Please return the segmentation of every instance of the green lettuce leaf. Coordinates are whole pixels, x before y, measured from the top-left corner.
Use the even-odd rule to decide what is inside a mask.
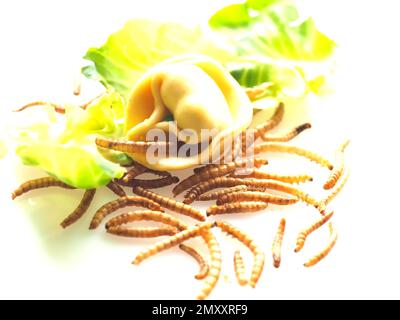
[[[221,9],[210,18],[209,23],[212,28],[219,33],[221,39],[235,45],[236,55],[244,59],[252,56],[252,62],[240,63],[234,67],[233,75],[242,86],[249,87],[255,86],[267,81],[272,81],[275,85],[275,91],[269,93],[274,97],[278,97],[285,92],[292,96],[294,91],[298,96],[303,89],[303,94],[310,92],[318,94],[322,92],[331,71],[330,59],[334,52],[336,46],[335,42],[318,30],[312,18],[301,16],[293,1],[287,0],[248,0],[235,6],[235,16],[231,11],[233,7],[229,6]],[[266,64],[265,59],[269,60]]]
[[[92,64],[82,69],[83,74],[88,78],[100,81],[104,86],[113,88],[126,98],[137,80],[151,67],[165,60],[181,54],[192,54],[199,53],[206,54],[222,62],[226,61],[232,57],[231,52],[222,47],[213,40],[213,36],[204,32],[200,27],[190,28],[177,23],[165,23],[147,20],[131,20],[120,30],[112,34],[104,45],[98,48],[90,48],[83,58],[92,62]]]
[[[107,159],[98,149],[94,141],[97,135],[118,138],[123,134],[123,113],[124,103],[122,98],[115,91],[106,94],[93,103],[85,111],[77,106],[68,106],[64,117],[58,117],[52,109],[47,109],[46,119],[39,121],[34,119],[26,125],[17,129],[18,133],[16,154],[22,159],[24,164],[39,167],[44,170],[50,175],[76,188],[91,189],[105,185],[113,179],[122,177],[126,170],[118,164]]]

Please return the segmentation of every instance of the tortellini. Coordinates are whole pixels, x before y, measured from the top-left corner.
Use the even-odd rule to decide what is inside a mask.
[[[206,56],[198,55],[187,55],[169,60],[151,69],[140,79],[131,92],[126,115],[126,124],[127,138],[132,141],[143,140],[151,129],[159,129],[168,133],[171,127],[165,119],[171,114],[176,123],[178,138],[180,132],[189,130],[196,139],[189,141],[197,143],[204,142],[201,130],[208,129],[215,133],[207,143],[207,147],[202,149],[198,154],[187,156],[166,156],[150,163],[144,154],[131,154],[134,159],[151,168],[162,170],[184,169],[203,163],[204,159],[208,159],[219,146],[222,138],[235,135],[247,128],[252,121],[253,109],[250,101],[245,92],[231,75],[216,61]]]

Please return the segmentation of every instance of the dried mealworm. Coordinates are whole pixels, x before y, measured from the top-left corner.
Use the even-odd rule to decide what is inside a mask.
[[[282,182],[271,180],[262,180],[250,178],[250,179],[229,178],[223,177],[212,179],[206,182],[203,182],[196,186],[191,189],[185,196],[185,203],[191,203],[199,197],[202,194],[216,188],[229,187],[240,185],[244,185],[252,187],[271,189],[290,194],[295,196],[299,198],[303,201],[315,207],[321,211],[324,208],[324,204],[318,201],[305,192],[288,184]]]
[[[225,214],[240,213],[244,213],[261,211],[267,208],[268,207],[268,203],[264,202],[248,201],[249,202],[239,202],[227,203],[220,205],[214,205],[207,209],[207,216]]]
[[[40,101],[36,101],[27,104],[16,110],[13,111],[16,112],[21,112],[29,108],[37,106],[49,106],[53,108],[55,112],[62,114],[65,114],[65,108],[58,104],[48,102]]]
[[[346,140],[338,149],[336,152],[334,167],[323,187],[326,191],[334,187],[337,183],[340,178],[343,174],[344,170],[344,152],[349,143],[349,140]]]
[[[115,140],[99,137],[97,137],[95,141],[96,145],[103,148],[110,149],[122,152],[129,153],[146,153],[150,147],[156,147],[160,149],[165,148],[170,144],[163,142],[156,142],[134,141],[121,141]]]
[[[206,223],[200,224],[189,228],[180,232],[173,236],[163,241],[161,241],[152,246],[148,249],[138,254],[132,264],[138,265],[144,260],[160,252],[175,246],[189,239],[194,237],[199,236],[202,230],[209,229],[214,225],[211,221]]]
[[[106,225],[106,229],[127,224],[132,222],[141,221],[151,221],[160,222],[175,228],[181,231],[187,229],[188,225],[180,220],[168,214],[163,212],[146,210],[141,210],[143,211],[138,211],[122,214],[109,220]]]
[[[330,239],[328,245],[319,253],[309,260],[309,261],[304,264],[305,267],[310,267],[315,265],[325,258],[331,252],[335,245],[338,239],[338,234],[336,229],[334,228],[332,223],[330,221],[329,225],[330,231]]]
[[[254,147],[254,154],[264,153],[267,152],[271,152],[286,153],[293,154],[304,157],[325,167],[332,171],[333,165],[326,159],[320,155],[305,149],[296,146],[277,143],[262,143]]]
[[[209,266],[204,257],[193,248],[189,246],[180,243],[179,247],[181,250],[188,254],[192,257],[198,262],[200,269],[197,275],[195,275],[195,279],[200,280],[205,279],[209,272]]]
[[[147,189],[153,189],[165,187],[179,182],[179,178],[174,176],[169,176],[163,178],[148,180],[137,179],[133,179],[131,182],[132,186],[138,186]]]
[[[343,176],[342,180],[339,185],[338,183],[336,186],[331,192],[325,199],[321,201],[321,205],[323,205],[327,206],[340,192],[348,181],[350,174],[348,170],[347,173]]]
[[[90,225],[90,229],[94,229],[97,228],[105,217],[118,209],[130,206],[138,206],[146,208],[157,211],[163,211],[160,205],[150,199],[144,197],[136,196],[126,196],[117,199],[113,201],[109,202],[104,205],[97,211],[92,220]]]
[[[246,191],[248,190],[248,187],[244,185],[238,185],[240,186],[235,186],[230,188],[226,188],[218,191],[212,192],[205,194],[201,195],[198,200],[203,201],[207,201],[216,200],[220,198],[222,196],[230,193]]]
[[[250,192],[244,191],[246,192],[235,192],[223,195],[217,200],[217,205],[227,204],[232,202],[251,201],[270,203],[280,205],[288,205],[293,204],[298,202],[298,197],[283,197],[264,192]]]
[[[296,249],[295,247],[295,252],[300,252],[301,250],[304,246],[308,236],[328,222],[332,217],[334,213],[333,211],[328,214],[323,216],[317,221],[309,227],[306,228],[300,232],[297,238]]]
[[[300,183],[304,182],[313,181],[312,177],[308,175],[300,175],[290,176],[274,174],[262,171],[263,170],[256,169],[252,169],[250,173],[245,175],[234,174],[229,176],[229,177],[238,178],[247,178],[268,179],[275,180],[283,182],[292,183]]]
[[[148,190],[146,190],[140,187],[134,187],[132,191],[136,194],[152,200],[154,201],[163,207],[172,211],[188,216],[200,221],[205,221],[205,216],[201,212],[194,208],[190,206],[167,197],[165,197]]]
[[[259,159],[246,159],[242,160],[234,161],[207,169],[204,169],[199,173],[192,175],[184,180],[176,186],[173,190],[174,197],[186,190],[204,181],[214,178],[226,175],[234,171],[239,168],[244,168],[252,166],[259,167],[267,164],[269,162],[264,159]]]
[[[86,190],[80,203],[76,209],[61,223],[61,225],[64,229],[68,227],[77,221],[85,214],[93,200],[94,197],[96,193],[96,189],[89,189],[91,190]]]
[[[196,299],[203,300],[208,297],[211,292],[216,285],[219,279],[221,271],[222,259],[221,254],[221,250],[218,242],[213,234],[210,230],[205,230],[203,229],[201,233],[203,238],[206,243],[210,253],[210,268],[207,276],[204,282],[204,286],[201,291]]]
[[[156,175],[160,177],[171,177],[171,173],[170,173],[166,171],[162,171],[150,169],[147,168],[146,173],[150,173]]]
[[[122,179],[122,180],[125,184],[129,184],[131,180],[132,180],[136,177],[146,172],[147,170],[148,169],[144,166],[135,162],[132,168],[126,173]]]
[[[247,285],[248,281],[245,276],[245,267],[244,263],[243,258],[239,250],[236,250],[234,254],[234,268],[237,280],[239,284],[239,285],[243,286]]]
[[[311,124],[310,123],[306,123],[296,127],[283,135],[279,136],[274,136],[266,135],[262,136],[262,140],[266,142],[287,142],[293,139],[301,133],[306,130],[311,128]]]
[[[124,237],[147,238],[157,237],[164,236],[172,236],[178,233],[177,229],[169,226],[153,227],[129,228],[121,226],[115,226],[107,229],[107,232],[111,234]]]
[[[263,135],[277,126],[281,121],[283,117],[284,113],[284,104],[280,103],[271,119],[266,122],[262,124],[261,124],[255,128],[254,139],[255,140],[259,137],[263,136]]]
[[[68,185],[55,178],[51,177],[43,177],[45,178],[41,178],[30,180],[24,183],[17,188],[12,194],[12,198],[13,200],[18,197],[30,191],[43,188],[52,187],[58,187],[66,189],[75,189],[75,188]]]
[[[250,281],[250,286],[254,288],[256,285],[261,275],[264,268],[265,255],[250,237],[239,229],[228,223],[222,221],[218,221],[214,224],[223,231],[231,235],[237,239],[250,249],[254,256],[254,262],[251,274]]]
[[[286,221],[283,217],[280,222],[276,235],[274,240],[272,249],[274,266],[275,268],[279,268],[281,263],[281,251],[286,225]]]
[[[219,166],[217,165],[219,164],[215,164],[211,163],[211,164],[206,165],[195,168],[193,170],[194,173],[199,173],[205,170],[207,170],[211,168]]]
[[[122,197],[126,196],[126,194],[124,190],[116,183],[112,181],[107,184],[107,188],[112,191],[112,192],[120,197]]]

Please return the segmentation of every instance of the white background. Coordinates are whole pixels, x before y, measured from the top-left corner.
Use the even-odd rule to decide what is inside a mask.
[[[236,286],[232,271],[231,255],[238,243],[226,241],[219,234],[224,250],[224,272],[219,284],[210,298],[219,299],[340,298],[400,298],[399,219],[399,154],[398,150],[399,124],[399,42],[398,1],[307,1],[320,26],[339,43],[338,57],[339,67],[335,94],[321,101],[312,101],[309,115],[301,115],[304,120],[311,119],[315,128],[297,140],[298,144],[308,145],[328,156],[343,137],[350,136],[352,143],[347,157],[353,174],[349,184],[337,200],[335,221],[340,233],[340,241],[330,256],[317,267],[307,270],[301,267],[305,260],[323,246],[328,236],[325,229],[314,235],[302,254],[294,255],[293,248],[296,232],[317,217],[313,211],[301,205],[283,210],[273,208],[267,213],[228,219],[247,231],[268,251],[279,219],[284,216],[289,220],[282,268],[277,271],[272,268],[271,256],[267,254],[266,269],[256,290]],[[192,278],[197,267],[195,263],[177,250],[171,250],[143,263],[139,268],[129,263],[143,246],[150,244],[153,240],[116,239],[99,230],[89,233],[87,226],[96,207],[113,197],[106,191],[101,191],[87,216],[79,223],[65,232],[57,224],[72,210],[79,200],[80,191],[65,192],[57,190],[39,191],[14,203],[9,198],[10,191],[22,181],[28,178],[41,175],[40,171],[22,168],[10,154],[1,164],[0,298],[108,298],[145,299],[156,298],[193,299],[202,285]],[[44,99],[60,102],[75,101],[71,94],[73,80],[79,69],[81,57],[88,47],[101,44],[109,33],[118,28],[129,18],[146,15],[161,18],[185,17],[189,21],[203,18],[225,1],[29,1],[16,0],[0,3],[0,135],[7,138],[7,127],[11,122],[10,110],[31,100]],[[313,169],[307,162],[301,162],[301,166],[287,168],[294,161],[287,158],[279,165],[271,159],[271,170],[286,170]],[[317,183],[326,178],[326,172],[316,169]],[[83,99],[92,94],[92,88],[85,84]],[[249,270],[252,257],[243,249]],[[300,122],[285,118],[284,127]]]

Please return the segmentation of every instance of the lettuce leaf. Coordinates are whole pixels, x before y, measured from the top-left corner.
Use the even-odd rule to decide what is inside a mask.
[[[104,86],[113,88],[123,96],[127,97],[135,82],[151,67],[165,60],[181,54],[200,53],[208,55],[222,62],[226,61],[232,57],[231,52],[213,41],[213,36],[204,32],[200,27],[190,28],[177,23],[165,23],[148,20],[131,20],[120,30],[112,34],[104,45],[98,48],[90,48],[83,58],[92,62],[92,64],[82,69],[83,74],[88,78],[100,81]]]
[[[109,92],[94,102],[85,111],[77,106],[68,106],[64,117],[58,117],[52,109],[47,109],[46,119],[42,121],[33,120],[28,124],[17,129],[18,134],[17,139],[18,144],[16,152],[25,165],[37,166],[44,170],[50,175],[76,188],[91,189],[105,185],[113,179],[122,177],[125,171],[120,165],[105,158],[95,144],[94,140],[97,135],[116,138],[120,137],[123,133],[123,117],[124,103],[120,95],[114,92]],[[24,116],[25,112],[20,115]]]
[[[235,16],[232,12],[233,6],[228,6],[215,13],[209,20],[210,26],[220,35],[222,40],[235,45],[236,49],[236,55],[241,58],[252,57],[252,62],[238,63],[233,74],[242,86],[248,87],[258,85],[266,81],[275,82],[275,92],[269,92],[274,97],[279,98],[282,94],[292,96],[294,92],[299,95],[311,92],[318,94],[324,92],[324,87],[331,72],[331,59],[336,46],[335,42],[318,30],[312,18],[302,16],[292,0],[247,0],[246,2],[235,4]],[[269,62],[265,63],[266,58]]]

